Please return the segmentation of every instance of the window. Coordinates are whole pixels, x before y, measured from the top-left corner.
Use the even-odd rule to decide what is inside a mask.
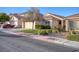
[[[75,29],[76,27],[76,22],[72,21],[70,21],[69,24],[69,28],[71,29]]]

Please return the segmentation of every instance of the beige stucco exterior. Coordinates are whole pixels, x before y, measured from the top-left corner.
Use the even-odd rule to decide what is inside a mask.
[[[63,29],[64,23],[64,17],[52,14],[47,13],[47,14],[44,15],[44,18],[50,22],[51,29],[52,28],[58,28]]]

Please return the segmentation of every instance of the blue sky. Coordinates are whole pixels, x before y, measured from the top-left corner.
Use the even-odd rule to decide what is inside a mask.
[[[74,14],[79,13],[79,7],[40,7],[38,8],[42,14],[49,13],[47,12],[51,13],[63,16],[68,16]],[[0,7],[0,12],[3,12],[8,14],[13,13],[19,13],[26,12],[31,8],[27,7],[29,8],[25,7]]]

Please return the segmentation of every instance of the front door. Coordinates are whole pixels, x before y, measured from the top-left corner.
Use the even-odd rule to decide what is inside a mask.
[[[59,26],[59,30],[62,30],[62,32],[65,28],[65,24],[64,26],[65,22],[66,21],[60,20],[58,26]]]

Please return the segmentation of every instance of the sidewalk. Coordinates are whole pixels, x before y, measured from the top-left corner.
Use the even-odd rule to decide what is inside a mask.
[[[62,44],[65,45],[76,48],[79,48],[79,42],[73,41],[72,41],[65,39],[57,37],[49,36],[37,35],[35,35],[27,33],[17,32],[4,30],[3,32],[10,33],[8,34],[13,34],[23,36],[29,36],[30,38],[40,40],[52,43]]]

